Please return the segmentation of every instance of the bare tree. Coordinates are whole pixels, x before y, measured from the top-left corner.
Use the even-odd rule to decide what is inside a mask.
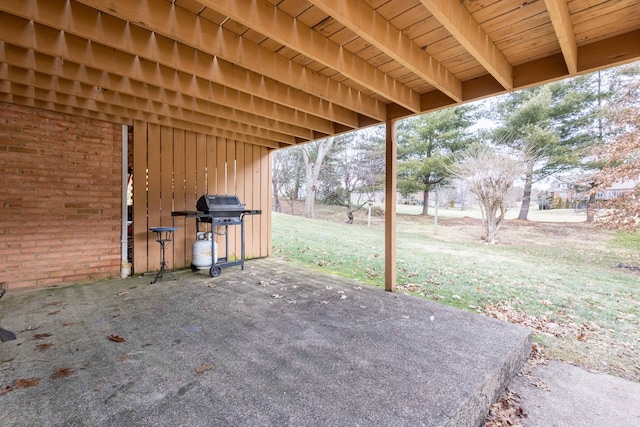
[[[374,128],[350,133],[337,138],[335,147],[327,161],[328,169],[332,175],[332,181],[335,185],[326,195],[326,202],[346,207],[347,223],[352,224],[354,220],[354,213],[366,206],[369,200],[373,198],[373,194],[381,176],[384,172],[384,137],[380,137],[379,129]]]
[[[314,208],[317,190],[318,178],[326,156],[332,148],[335,138],[331,137],[326,139],[320,140],[307,144],[302,147],[302,151],[305,165],[306,179],[306,195],[304,216],[310,218],[314,218]]]
[[[293,202],[298,199],[300,189],[304,176],[304,169],[302,166],[302,150],[297,146],[277,151],[272,155],[272,183],[275,211],[281,212],[280,198],[284,198],[288,203],[292,214],[294,213],[293,206]]]
[[[468,184],[468,189],[477,199],[481,209],[484,232],[483,239],[490,244],[498,243],[498,233],[499,227],[504,218],[506,211],[505,202],[515,182],[521,175],[524,167],[522,159],[515,157],[511,153],[501,152],[487,146],[478,146],[466,151],[455,165],[453,169],[457,177],[465,180]]]

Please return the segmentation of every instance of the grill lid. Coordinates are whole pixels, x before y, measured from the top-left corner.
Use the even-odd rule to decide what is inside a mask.
[[[236,195],[203,195],[198,200],[196,204],[196,209],[201,212],[214,215],[221,217],[239,217],[244,210],[244,206]]]

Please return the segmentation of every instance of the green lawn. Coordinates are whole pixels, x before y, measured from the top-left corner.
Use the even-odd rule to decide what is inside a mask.
[[[436,233],[433,217],[403,214],[398,215],[397,246],[398,290],[445,304],[526,325],[534,329],[536,339],[551,357],[577,364],[596,370],[640,381],[640,315],[639,311],[640,279],[640,239],[637,235],[620,234],[596,229],[575,219],[581,214],[570,211],[532,211],[532,222],[507,221],[501,230],[501,245],[488,245],[480,241],[480,225],[472,213],[451,215],[441,209]],[[326,221],[274,213],[273,224],[274,255],[302,263],[310,267],[332,272],[381,287],[384,281],[384,231],[382,218],[375,218],[367,228],[365,214],[361,212],[354,225],[344,224],[342,211],[331,212],[331,208],[324,207],[319,210]]]

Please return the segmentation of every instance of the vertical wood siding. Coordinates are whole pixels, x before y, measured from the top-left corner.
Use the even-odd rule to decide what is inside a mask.
[[[192,245],[196,237],[195,218],[171,217],[172,211],[194,210],[197,199],[204,194],[224,194],[237,195],[248,209],[262,209],[262,215],[245,217],[245,255],[247,259],[271,255],[271,218],[270,149],[208,135],[137,121],[134,125],[133,137],[134,141],[133,250],[133,269],[135,273],[157,271],[160,264],[160,248],[148,228],[156,226],[173,226],[179,228],[166,252],[168,265],[176,269],[189,267],[192,260]],[[217,236],[219,255],[235,259],[240,258],[240,226],[231,226],[229,230],[229,254],[225,254],[224,237]]]

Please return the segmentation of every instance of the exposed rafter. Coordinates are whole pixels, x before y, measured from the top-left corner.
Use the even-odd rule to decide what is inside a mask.
[[[578,70],[578,52],[575,34],[573,28],[572,21],[566,0],[544,0],[548,12],[565,60],[568,70],[571,75],[575,75]]]
[[[462,93],[461,82],[446,69],[394,26],[390,24],[365,2],[353,2],[341,0],[309,0],[316,6],[340,22],[352,31],[409,69],[418,76],[431,84],[457,102],[462,101]]]
[[[6,82],[0,82],[0,93],[12,98],[18,104],[48,109],[53,109],[65,112],[90,112],[93,117],[104,117],[100,120],[107,120],[107,117],[116,118],[116,117],[127,118],[125,124],[133,120],[141,120],[146,122],[159,124],[167,126],[205,132],[211,135],[257,145],[280,149],[284,145],[275,141],[257,137],[251,137],[241,133],[223,130],[208,126],[189,125],[189,123],[169,116],[162,116],[146,113],[138,109],[122,107],[106,102],[99,102],[85,98],[81,98],[71,95],[67,95],[43,89]]]
[[[166,125],[273,148],[300,143],[544,83],[640,59],[640,2],[631,0],[563,0],[538,2],[443,0],[94,0],[0,0],[0,100],[128,124],[134,120]]]
[[[333,41],[319,34],[311,28],[282,11],[272,4],[264,0],[201,0],[201,3],[222,14],[255,30],[284,45],[337,71],[371,90],[380,94],[390,101],[402,106],[415,113],[420,111],[420,104],[419,95],[395,79],[387,75]]]
[[[241,133],[251,136],[290,145],[296,142],[295,137],[235,121],[213,117],[195,110],[187,110],[164,103],[159,103],[150,99],[137,97],[123,93],[119,93],[100,88],[75,81],[60,78],[33,71],[15,67],[7,67],[0,71],[0,78],[28,87],[45,90],[63,99],[68,96],[98,104],[98,103],[141,112],[151,115],[170,117],[185,122],[190,122],[226,131]]]
[[[216,120],[223,119],[229,121],[235,121],[266,129],[270,128],[284,134],[308,140],[314,138],[313,132],[301,126],[296,126],[289,123],[277,121],[227,107],[160,87],[146,84],[68,61],[62,63],[54,58],[46,55],[4,43],[0,47],[0,54],[9,66],[19,68],[25,72],[32,71],[41,74],[41,77],[46,75],[92,86],[98,91],[114,94],[122,94],[152,101],[158,104],[196,112],[210,127]],[[26,84],[30,84],[18,73],[13,73],[11,80]]]
[[[459,43],[482,64],[485,69],[507,90],[513,89],[512,67],[504,55],[496,46],[489,36],[468,11],[459,1],[443,0],[420,0],[421,2]]]
[[[48,5],[58,3],[67,4],[69,8],[48,9],[46,13],[35,13],[29,3],[36,0],[8,0],[0,3],[0,10],[7,10],[41,25],[35,25],[32,34],[17,34],[21,37],[33,37],[39,47],[52,50],[54,56],[75,55],[85,55],[85,49],[93,50],[100,48],[93,43],[87,47],[82,39],[90,40],[101,45],[117,49],[124,56],[131,56],[134,62],[139,62],[143,59],[237,90],[246,92],[283,105],[321,117],[333,119],[337,122],[354,128],[358,126],[357,114],[340,106],[335,106],[329,109],[323,101],[275,81],[266,84],[260,75],[249,72],[223,60],[202,53],[145,29],[128,24],[124,21],[98,12],[90,8],[77,8],[78,4],[57,0],[46,1]],[[136,67],[133,63],[118,58],[109,65],[115,70],[123,66]],[[28,32],[30,24],[23,22],[21,31]],[[66,30],[61,34],[49,29]],[[19,24],[7,22],[1,25]],[[282,97],[282,93],[288,93],[288,97]],[[64,39],[61,44],[60,37]]]
[[[265,76],[328,101],[339,99],[342,106],[378,120],[384,120],[385,105],[365,95],[354,96],[350,89],[327,77],[312,72],[280,55],[261,46],[248,39],[240,37],[228,30],[168,2],[158,2],[122,0],[77,0],[78,2],[109,13],[118,15],[121,19],[128,21],[203,52]],[[144,20],[140,20],[140,16],[145,16]]]

